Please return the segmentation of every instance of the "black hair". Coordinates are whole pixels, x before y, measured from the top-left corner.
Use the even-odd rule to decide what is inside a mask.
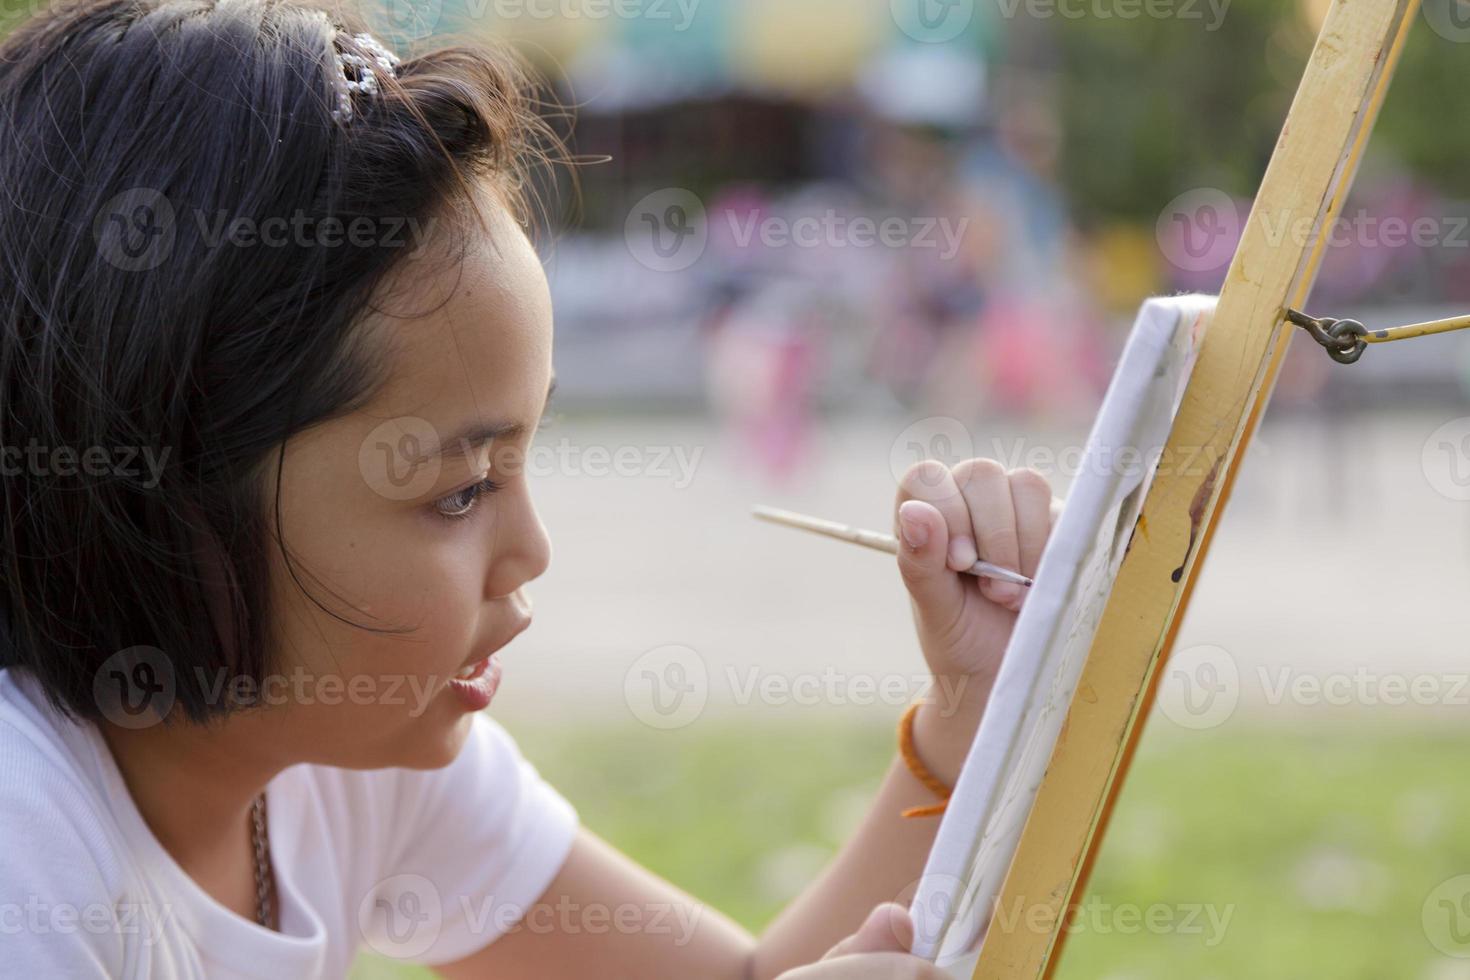
[[[346,14],[292,0],[106,0],[64,4],[19,26],[0,46],[0,549],[0,664],[34,674],[52,703],[73,717],[99,720],[105,713],[94,692],[100,670],[121,652],[156,647],[172,666],[173,706],[197,723],[233,708],[210,693],[205,676],[263,678],[272,668],[268,575],[272,546],[288,555],[272,514],[287,437],[363,405],[382,379],[382,356],[357,328],[394,266],[413,247],[403,227],[476,208],[474,189],[487,181],[523,223],[530,200],[527,175],[558,146],[523,63],[499,48],[462,42],[410,57],[379,77],[379,93],[353,95],[350,118],[334,120],[342,79],[337,52],[362,53],[352,35],[367,28]]]

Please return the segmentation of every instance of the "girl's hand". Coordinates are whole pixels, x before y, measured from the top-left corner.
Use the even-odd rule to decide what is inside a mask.
[[[917,632],[928,665],[937,678],[980,676],[986,684],[994,678],[1026,591],[1023,587],[961,573],[979,558],[1033,576],[1048,537],[1056,510],[1048,480],[1033,469],[1006,470],[999,462],[987,459],[968,459],[951,468],[933,459],[912,465],[901,480],[896,504],[895,531],[900,540],[898,564],[910,595]]]
[[[875,908],[857,932],[837,944],[817,963],[783,973],[776,980],[948,980],[949,975],[929,962],[907,954],[912,944],[914,927],[906,909],[901,905],[886,903]]]

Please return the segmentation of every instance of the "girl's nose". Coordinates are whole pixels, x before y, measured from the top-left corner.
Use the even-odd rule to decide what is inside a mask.
[[[543,574],[549,566],[551,557],[551,544],[545,528],[534,508],[522,482],[514,492],[514,499],[503,500],[492,534],[496,536],[489,577],[486,584],[489,595],[496,598],[510,594]]]

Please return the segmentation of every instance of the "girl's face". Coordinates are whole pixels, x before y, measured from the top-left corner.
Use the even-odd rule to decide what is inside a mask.
[[[277,551],[271,578],[279,670],[262,692],[269,710],[253,713],[259,738],[270,739],[285,758],[351,767],[438,767],[452,761],[467,735],[472,716],[499,682],[499,655],[474,670],[477,680],[451,682],[465,667],[480,664],[529,626],[532,608],[524,587],[548,568],[550,543],[531,503],[523,465],[529,443],[545,409],[551,384],[552,313],[546,280],[534,249],[504,207],[487,200],[488,229],[474,228],[465,261],[445,261],[443,248],[421,248],[398,269],[398,294],[382,302],[369,327],[389,348],[389,380],[366,408],[299,433],[287,442],[281,484],[281,533],[293,559],[289,569]],[[370,632],[349,623],[383,627],[396,632]],[[321,604],[302,594],[291,571]]]

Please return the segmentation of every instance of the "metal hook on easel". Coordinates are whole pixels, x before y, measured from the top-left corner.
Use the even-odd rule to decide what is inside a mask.
[[[1294,309],[1287,309],[1286,320],[1306,330],[1334,361],[1345,364],[1355,363],[1369,344],[1394,341],[1470,328],[1470,315],[1423,322],[1396,327],[1370,330],[1357,320],[1313,317]]]

